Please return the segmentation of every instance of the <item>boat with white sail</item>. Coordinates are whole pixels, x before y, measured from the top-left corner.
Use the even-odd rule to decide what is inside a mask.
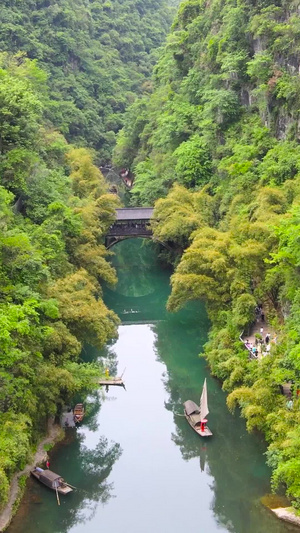
[[[194,430],[198,434],[203,437],[207,437],[212,436],[212,432],[210,430],[207,426],[207,420],[206,418],[209,412],[208,406],[207,393],[207,389],[206,380],[205,378],[202,393],[200,400],[200,407],[193,401],[189,400],[184,403],[184,413],[187,420],[190,425]]]

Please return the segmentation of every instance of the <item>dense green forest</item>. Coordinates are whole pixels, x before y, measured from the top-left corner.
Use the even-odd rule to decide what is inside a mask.
[[[154,92],[139,97],[126,114],[124,129],[120,132],[114,155],[114,163],[131,168],[135,175],[135,185],[131,197],[132,205],[155,205],[153,228],[156,239],[173,244],[175,269],[168,308],[176,311],[189,300],[198,298],[206,302],[212,326],[205,353],[214,375],[222,380],[224,390],[228,391],[228,407],[233,410],[238,405],[249,429],[263,431],[269,445],[266,458],[273,469],[273,488],[284,484],[295,506],[300,508],[300,406],[296,390],[300,388],[300,148],[299,144],[300,88],[299,80],[300,48],[299,2],[283,0],[187,0],[181,4],[170,34],[154,71]],[[251,358],[238,336],[255,322],[255,307],[261,305],[276,334],[269,353],[259,359]],[[294,382],[292,402],[280,393],[280,386],[288,382]]]
[[[111,284],[116,281],[115,272],[106,260],[107,253],[101,238],[115,216],[116,196],[109,193],[103,177],[93,162],[92,154],[85,148],[72,148],[60,133],[49,127],[44,118],[44,111],[48,98],[45,73],[32,61],[19,54],[14,57],[3,52],[0,58],[0,163],[1,175],[0,198],[0,347],[0,497],[2,505],[7,499],[10,476],[25,465],[32,446],[45,427],[48,417],[56,414],[58,407],[66,403],[76,391],[87,392],[93,385],[94,377],[102,372],[97,366],[81,363],[79,357],[83,343],[87,341],[100,347],[116,334],[117,316],[106,308],[101,298],[101,279]]]
[[[45,109],[45,118],[64,134],[67,140],[77,145],[93,147],[102,162],[109,161],[116,134],[122,125],[124,109],[134,100],[136,93],[147,92],[151,85],[149,78],[156,57],[155,50],[162,42],[170,25],[173,8],[164,0],[59,0],[54,3],[49,0],[2,0],[1,12],[0,50],[16,53],[22,51],[31,59],[38,59],[40,65],[48,75],[48,103]]]
[[[131,194],[132,205],[155,205],[154,237],[171,245],[174,252],[164,254],[175,266],[168,308],[175,311],[195,297],[206,302],[212,326],[205,353],[214,374],[222,380],[230,410],[239,406],[249,429],[263,431],[269,444],[267,458],[273,470],[273,487],[284,484],[295,506],[300,508],[300,412],[297,391],[300,386],[300,242],[300,148],[299,144],[300,108],[300,34],[298,2],[283,0],[187,0],[181,4],[165,46],[158,52],[168,29],[173,7],[163,0],[71,0],[12,0],[1,5],[0,60],[0,346],[0,505],[7,500],[11,476],[25,465],[31,450],[51,416],[77,392],[89,391],[101,369],[81,362],[79,353],[87,340],[98,348],[116,335],[118,317],[103,305],[101,283],[115,284],[116,274],[108,262],[103,238],[114,217],[118,199],[109,190],[96,164],[108,162],[117,137],[113,163],[133,170],[136,182]],[[254,322],[256,305],[261,304],[277,338],[268,355],[252,360],[238,337]],[[294,382],[292,404],[280,392],[280,384]]]
[[[124,110],[137,94],[148,93],[151,85],[149,78],[155,59],[155,50],[161,43],[169,26],[172,9],[162,0],[146,1],[61,0],[57,2],[24,0],[2,2],[0,41],[0,347],[0,508],[7,501],[12,474],[24,467],[36,442],[46,428],[48,418],[55,415],[77,392],[86,393],[94,387],[101,370],[98,365],[82,363],[80,356],[84,342],[100,348],[117,334],[118,317],[105,306],[102,299],[102,281],[112,285],[116,282],[116,273],[107,260],[104,237],[115,216],[115,208],[120,204],[117,196],[111,193],[96,163],[109,161],[115,135],[122,124]]]

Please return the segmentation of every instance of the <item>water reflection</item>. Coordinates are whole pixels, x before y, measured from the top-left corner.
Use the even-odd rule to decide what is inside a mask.
[[[120,296],[126,296],[132,299],[132,303],[136,306],[134,299],[158,292],[162,287],[161,278],[162,280],[162,265],[159,263],[157,249],[151,240],[137,238],[124,241],[114,246],[112,250],[115,254],[113,258],[113,263],[118,273],[118,283],[114,290],[116,296],[115,301],[119,309],[121,305]],[[168,288],[168,273],[166,273],[166,288]],[[139,309],[145,309],[142,304]],[[162,299],[158,298],[161,305]]]
[[[56,447],[55,453],[51,456],[51,469],[62,474],[69,483],[78,488],[70,495],[60,498],[62,510],[57,509],[57,505],[55,493],[44,487],[35,480],[31,478],[28,483],[28,489],[22,506],[9,529],[13,532],[53,533],[68,532],[74,525],[83,524],[92,519],[99,504],[106,504],[113,496],[114,486],[108,479],[115,462],[120,458],[122,451],[119,443],[110,443],[105,436],[100,436],[94,449],[89,449],[84,443],[85,435],[75,430],[68,430],[64,441]]]
[[[213,500],[211,504],[217,523],[228,531],[239,533],[256,533],[292,531],[296,529],[278,521],[261,505],[260,498],[270,490],[270,471],[264,460],[265,444],[260,435],[250,435],[246,433],[244,420],[240,419],[238,413],[233,417],[226,408],[225,395],[221,389],[219,382],[210,376],[205,360],[196,357],[206,339],[207,319],[202,306],[191,305],[182,313],[169,316],[167,320],[152,326],[156,336],[156,346],[158,359],[167,366],[168,372],[164,373],[163,381],[168,397],[164,406],[174,414],[175,430],[172,434],[172,440],[179,448],[183,458],[186,462],[197,460],[200,475],[204,477],[214,494]],[[184,401],[191,399],[198,403],[205,376],[208,381],[209,425],[214,435],[211,439],[203,440],[196,435],[182,415]]]
[[[139,252],[136,240],[122,243],[114,247],[115,253],[122,255],[122,248],[126,248],[125,258],[119,257],[118,261],[127,267],[121,289],[125,294],[106,290],[106,304],[118,313],[124,323],[119,330],[119,339],[100,353],[87,347],[83,360],[92,360],[100,356],[112,373],[121,373],[126,366],[125,378],[126,390],[117,387],[90,399],[89,415],[78,432],[69,433],[70,441],[62,444],[53,456],[51,466],[54,471],[61,472],[68,481],[81,489],[63,500],[61,508],[57,508],[55,495],[31,480],[26,501],[8,533],[87,533],[97,533],[104,528],[112,533],[179,533],[183,531],[209,533],[231,532],[238,533],[283,533],[296,530],[277,520],[260,504],[260,497],[270,490],[269,483],[270,474],[264,459],[265,444],[259,436],[246,434],[244,421],[228,412],[224,395],[218,382],[210,376],[205,360],[197,357],[206,341],[209,326],[204,307],[198,304],[191,304],[182,312],[172,315],[166,312],[165,303],[169,292],[168,273],[164,271],[159,274],[154,250],[141,246],[142,265],[147,267],[147,282],[144,290],[144,276],[139,276],[139,269],[128,268],[138,262]],[[183,402],[188,399],[198,402],[205,376],[208,381],[209,425],[215,435],[211,439],[205,440],[196,435],[183,416]],[[40,506],[28,501],[33,494],[39,498]],[[131,260],[130,243],[134,243]]]

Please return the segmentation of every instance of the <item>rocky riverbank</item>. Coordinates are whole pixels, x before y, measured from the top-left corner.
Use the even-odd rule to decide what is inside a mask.
[[[300,527],[300,516],[297,515],[295,509],[291,505],[290,501],[284,496],[276,494],[267,494],[261,498],[261,503],[267,507],[272,513],[276,515],[279,519],[294,525]]]
[[[285,521],[297,526],[300,527],[300,517],[295,514],[295,512],[292,507],[286,508],[287,507],[282,507],[280,508],[271,509],[271,510],[278,518]]]

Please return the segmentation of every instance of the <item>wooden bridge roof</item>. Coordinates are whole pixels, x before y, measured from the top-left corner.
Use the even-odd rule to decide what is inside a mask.
[[[151,217],[153,213],[153,208],[151,207],[147,207],[143,208],[139,207],[137,208],[122,208],[116,209],[117,219],[117,221],[136,220],[149,220]]]

